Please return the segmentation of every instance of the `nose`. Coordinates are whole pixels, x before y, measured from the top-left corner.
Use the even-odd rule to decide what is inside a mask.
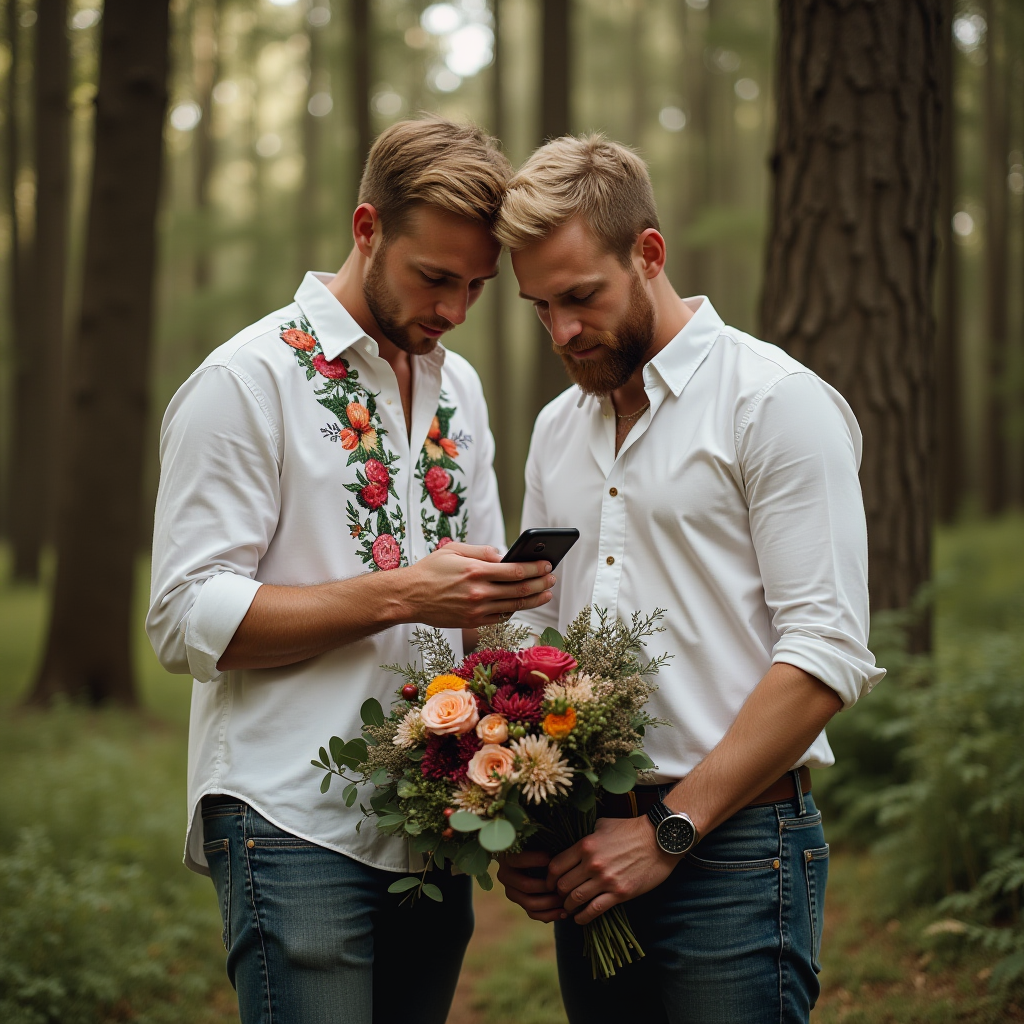
[[[570,342],[582,332],[582,324],[577,318],[554,310],[550,315],[549,331],[553,341],[557,345],[564,346]]]
[[[465,321],[469,304],[468,290],[459,293],[458,295],[440,299],[435,306],[435,313],[455,325],[460,325]]]

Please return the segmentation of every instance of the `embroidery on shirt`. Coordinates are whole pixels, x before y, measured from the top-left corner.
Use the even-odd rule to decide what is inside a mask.
[[[356,498],[345,506],[350,536],[358,542],[360,559],[373,571],[394,569],[407,564],[402,544],[406,531],[405,520],[394,484],[398,455],[386,448],[383,441],[388,432],[383,426],[376,405],[376,396],[359,382],[359,373],[341,356],[327,361],[311,324],[304,317],[281,326],[280,338],[293,349],[299,366],[305,370],[308,382],[319,376],[326,382],[313,390],[318,402],[338,419],[319,429],[324,438],[350,452],[346,465],[358,464],[355,481],[344,485]],[[388,507],[393,497],[394,508]]]
[[[464,473],[457,461],[461,450],[466,450],[472,442],[473,437],[461,430],[451,435],[451,423],[457,407],[445,405],[450,399],[442,389],[439,405],[430,427],[414,472],[414,478],[421,482],[423,503],[428,497],[437,514],[431,516],[426,508],[421,507],[421,526],[426,543],[431,550],[436,550],[455,540],[466,541],[468,529],[468,511],[465,507],[466,488],[463,482],[457,481],[453,473]]]

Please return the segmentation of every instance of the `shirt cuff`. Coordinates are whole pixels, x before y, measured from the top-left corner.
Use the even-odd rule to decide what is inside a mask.
[[[250,606],[261,583],[248,577],[228,572],[223,572],[209,578],[204,582],[188,617],[184,638],[189,667],[194,678],[200,682],[214,681],[223,674],[217,669],[217,664]]]
[[[869,692],[885,675],[885,670],[876,666],[871,652],[854,638],[837,630],[827,630],[813,633],[804,629],[794,629],[787,632],[774,647],[771,663],[788,663],[808,673],[836,692],[843,702],[844,708],[850,707],[862,696]]]

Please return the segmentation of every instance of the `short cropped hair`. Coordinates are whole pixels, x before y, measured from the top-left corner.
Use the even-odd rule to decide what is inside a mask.
[[[513,168],[501,150],[499,142],[474,125],[458,123],[436,116],[422,116],[396,122],[382,132],[372,145],[360,183],[358,202],[371,204],[377,210],[385,239],[400,232],[406,215],[414,205],[425,204],[492,227]]]
[[[493,231],[500,242],[514,250],[544,238],[556,228],[576,217],[580,217],[606,248],[628,267],[631,250],[639,234],[647,228],[660,229],[651,181],[646,164],[633,150],[598,133],[580,137],[566,136],[553,140],[538,149],[516,173],[509,184]]]

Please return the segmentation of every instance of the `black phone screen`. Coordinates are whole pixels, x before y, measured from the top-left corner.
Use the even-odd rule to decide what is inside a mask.
[[[522,532],[501,561],[506,562],[521,562],[547,560],[555,568],[579,537],[579,531],[574,528],[532,528]]]

